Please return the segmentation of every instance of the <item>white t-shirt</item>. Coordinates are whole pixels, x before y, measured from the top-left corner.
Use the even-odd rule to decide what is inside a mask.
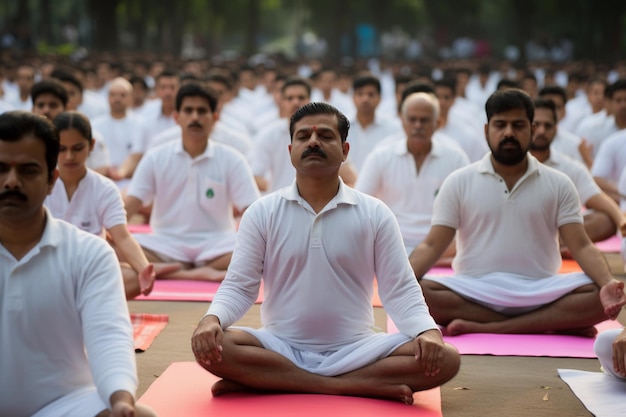
[[[115,119],[109,114],[104,115],[97,118],[92,122],[94,129],[96,129],[102,134],[104,142],[109,152],[110,160],[113,167],[120,167],[130,154],[143,154],[146,149],[146,134],[142,119],[134,114],[130,113],[125,117],[121,119]]]
[[[94,141],[94,146],[87,159],[86,164],[88,168],[95,169],[103,168],[111,166],[110,157],[108,150],[104,142],[103,137],[101,133],[97,131],[92,129],[92,134]]]
[[[604,110],[584,119],[578,127],[576,133],[587,142],[587,145],[592,145],[592,153],[594,157],[598,154],[602,142],[614,133],[620,130],[616,124],[615,119],[613,115],[607,115],[606,111]]]
[[[590,198],[601,193],[601,190],[594,180],[590,172],[585,165],[562,154],[555,150],[551,149],[549,158],[542,163],[566,174],[573,182],[579,195],[581,206],[585,204]]]
[[[434,200],[444,179],[454,170],[469,164],[467,156],[460,150],[437,142],[433,142],[431,151],[424,161],[418,173],[414,158],[407,150],[407,142],[396,142],[390,146],[378,148],[370,154],[366,160],[355,185],[355,189],[378,198],[388,205],[398,221],[407,251],[411,250],[424,239],[430,229]]]
[[[111,247],[102,239],[79,230],[66,222],[55,219],[47,212],[47,222],[40,242],[18,261],[0,244],[0,339],[3,345],[0,354],[0,416],[32,415],[44,406],[85,388],[96,387],[104,404],[108,404],[111,393],[123,389],[134,395],[137,387],[137,382],[133,334],[118,261]]]
[[[457,230],[457,253],[452,263],[455,273],[473,276],[481,276],[494,272],[505,272],[533,278],[541,278],[556,275],[562,262],[557,239],[559,227],[569,223],[582,223],[579,198],[572,181],[564,174],[540,163],[528,154],[528,170],[509,192],[503,177],[495,173],[489,153],[482,160],[460,169],[449,175],[442,185],[434,204],[432,224],[450,227]]]
[[[582,162],[582,156],[580,153],[579,147],[582,139],[574,134],[564,129],[558,128],[557,132],[551,144],[551,148],[556,150],[560,152],[570,158],[578,161]]]
[[[438,129],[437,131],[455,140],[464,151],[469,159],[471,163],[481,159],[485,154],[490,151],[484,136],[484,132],[477,131],[457,120],[449,119],[446,125]]]
[[[141,160],[131,181],[127,194],[136,197],[146,205],[153,201],[153,206],[150,224],[155,235],[165,235],[172,238],[206,240],[212,232],[235,231],[235,221],[233,215],[233,206],[240,210],[245,209],[260,196],[249,166],[241,154],[228,146],[209,141],[204,153],[192,159],[190,155],[183,149],[182,140],[166,143],[148,152]]]
[[[373,312],[371,301],[374,278],[378,280],[378,290],[385,308],[401,332],[413,336],[436,326],[429,313],[405,252],[397,223],[391,211],[380,201],[341,184],[337,194],[318,214],[300,197],[295,181],[292,185],[258,200],[243,215],[239,230],[238,240],[227,275],[207,312],[218,317],[223,328],[227,328],[245,314],[257,297],[262,278],[265,296],[261,313],[264,330],[288,341],[296,348],[319,352],[333,350],[348,343],[358,341],[372,334]]]
[[[124,205],[119,190],[113,181],[91,170],[87,170],[87,174],[80,182],[71,200],[68,200],[64,182],[59,178],[56,182],[52,191],[46,198],[44,203],[54,217],[64,220],[89,233],[102,236],[104,231],[118,225],[127,223]]]
[[[397,120],[376,116],[372,124],[371,124],[364,129],[356,119],[350,120],[350,129],[347,141],[350,145],[350,149],[348,158],[356,170],[360,171],[364,162],[370,153],[382,140],[395,133],[402,132],[402,127]]]
[[[174,119],[173,114],[168,116],[163,114],[161,106],[160,105],[146,110],[143,114],[143,121],[146,140],[145,141],[145,149],[149,149],[153,140],[161,133],[172,127],[178,125]]]
[[[594,177],[599,177],[611,182],[617,184],[623,170],[626,165],[626,129],[613,134],[603,141],[592,165],[591,172]]]
[[[289,130],[289,119],[281,118],[272,123],[257,134],[253,141],[253,145],[248,157],[253,173],[255,177],[263,177],[269,181],[268,192],[275,191],[292,183],[295,178],[296,171],[292,164],[288,148],[291,141]]]

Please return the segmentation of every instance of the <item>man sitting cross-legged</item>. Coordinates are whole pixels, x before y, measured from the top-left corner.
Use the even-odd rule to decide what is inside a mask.
[[[132,179],[125,201],[127,216],[132,217],[142,206],[154,201],[150,220],[153,234],[136,234],[135,238],[141,246],[150,262],[179,262],[182,269],[157,278],[210,280],[219,282],[224,278],[234,245],[236,236],[234,208],[241,212],[260,196],[247,161],[239,152],[225,145],[208,140],[217,117],[216,109],[217,99],[213,92],[197,84],[187,84],[178,91],[174,116],[182,131],[182,139],[166,143],[153,149],[142,158]]]
[[[209,371],[223,378],[212,387],[214,396],[237,390],[259,390],[377,397],[412,403],[412,393],[441,385],[457,374],[460,363],[458,351],[445,342],[429,312],[408,261],[398,225],[391,211],[380,201],[348,187],[339,179],[339,168],[348,155],[349,145],[346,141],[349,123],[344,115],[327,103],[310,103],[300,108],[291,118],[289,152],[297,174],[294,183],[258,200],[242,216],[238,240],[227,275],[206,315],[200,322],[192,338],[192,347],[198,362]],[[372,298],[375,276],[384,307],[401,331],[396,334],[374,333]],[[262,308],[263,329],[237,328],[231,327],[252,305],[257,297],[263,279],[265,298]]]
[[[435,202],[431,229],[425,240],[411,253],[410,259],[434,318],[451,334],[472,333],[535,333],[555,331],[594,336],[596,332],[594,325],[608,318],[614,319],[626,303],[624,284],[613,278],[602,255],[588,237],[583,227],[579,199],[575,187],[566,175],[540,163],[528,153],[534,131],[534,105],[529,96],[521,90],[509,90],[495,93],[486,102],[487,119],[485,134],[491,151],[482,160],[454,172],[443,182]],[[424,276],[456,235],[457,253],[452,265],[457,275],[450,277]],[[558,275],[561,262],[558,234],[585,273]]]

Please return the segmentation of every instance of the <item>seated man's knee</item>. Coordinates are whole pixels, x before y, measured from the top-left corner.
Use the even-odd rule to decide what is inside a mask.
[[[612,344],[616,337],[620,334],[621,330],[617,329],[612,329],[612,330],[601,332],[597,337],[594,343],[594,352],[598,358],[612,358]]]

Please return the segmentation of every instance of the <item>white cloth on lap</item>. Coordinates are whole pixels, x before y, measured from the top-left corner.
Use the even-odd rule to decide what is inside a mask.
[[[509,273],[496,272],[479,277],[466,275],[444,276],[424,276],[424,279],[431,280],[447,287],[463,297],[472,299],[495,310],[498,306],[506,308],[527,307],[539,307],[562,297],[575,289],[593,282],[588,276],[581,272],[565,274],[559,274],[544,278],[535,278]]]
[[[355,342],[342,346],[336,350],[321,352],[302,350],[291,346],[287,341],[261,329],[255,329],[239,327],[232,327],[248,332],[260,341],[264,348],[281,354],[300,368],[309,372],[326,376],[336,376],[364,367],[388,356],[399,347],[413,338],[403,333],[388,334],[384,333],[372,333]]]

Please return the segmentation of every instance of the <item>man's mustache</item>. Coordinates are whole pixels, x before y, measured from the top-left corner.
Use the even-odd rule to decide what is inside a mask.
[[[200,123],[196,122],[193,122],[189,124],[188,127],[191,128],[195,127],[202,128],[202,125]]]
[[[520,142],[516,139],[512,137],[506,137],[500,142],[499,147],[501,147],[507,144],[515,144],[516,146],[521,148],[521,146]]]
[[[303,159],[311,155],[317,155],[323,158],[327,158],[327,154],[320,148],[315,147],[313,148],[307,148],[302,154],[301,159]]]
[[[0,201],[2,201],[11,198],[16,198],[22,201],[26,202],[28,197],[24,194],[18,191],[13,190],[9,190],[2,193],[0,193]]]

